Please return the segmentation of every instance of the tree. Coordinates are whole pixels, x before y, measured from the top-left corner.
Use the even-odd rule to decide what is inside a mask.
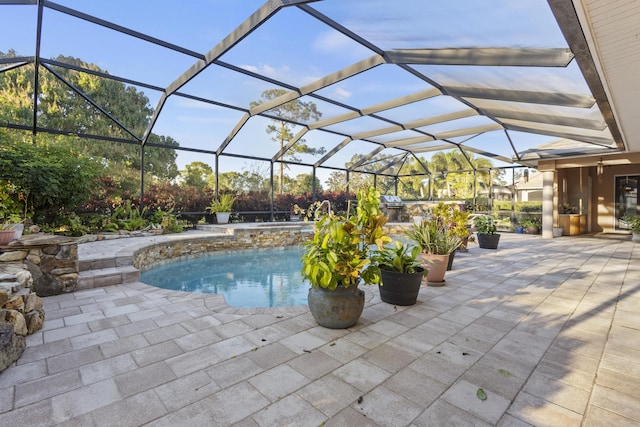
[[[204,163],[199,161],[195,161],[185,165],[185,170],[180,171],[180,175],[183,180],[184,184],[188,186],[193,186],[202,191],[207,184],[207,180],[213,173],[212,168],[208,165]]]
[[[259,173],[246,170],[242,172],[225,172],[219,174],[219,189],[222,191],[232,191],[236,193],[244,193],[252,191],[256,191],[267,190],[269,186],[269,182],[261,175]],[[210,188],[215,188],[214,176],[212,174],[208,180]]]
[[[38,126],[71,133],[84,133],[102,136],[135,140],[135,138],[79,95],[46,68],[41,66],[39,76],[38,115]],[[153,111],[146,96],[135,88],[118,81],[61,67],[49,66],[66,81],[81,91],[139,138],[144,134]],[[25,66],[0,73],[0,121],[28,126],[33,126],[34,70],[32,66]],[[138,142],[125,143],[75,138],[74,149],[90,157],[101,160],[111,175],[123,177],[123,182],[133,177],[139,181],[139,171],[141,167],[141,146]],[[173,179],[179,174],[175,162],[177,155],[173,148],[180,145],[174,139],[151,133],[148,143],[161,145],[168,148],[145,146],[145,172],[151,177],[162,179]],[[97,66],[72,57],[58,56],[55,60],[75,66],[100,72],[105,72]],[[5,54],[0,51],[0,58],[8,58],[17,56],[13,50]],[[133,172],[126,174],[125,169]]]
[[[358,173],[351,173],[349,179],[349,183],[348,183],[350,192],[357,192],[373,185],[373,176],[368,174]],[[346,174],[347,173],[339,171],[335,171],[330,173],[326,183],[328,191],[337,192],[345,192],[347,187]]]
[[[270,109],[268,112],[276,117],[266,129],[267,133],[272,135],[272,141],[279,143],[280,150],[284,149],[285,142],[290,141],[294,136],[291,122],[305,122],[311,119],[319,120],[323,114],[317,110],[315,103],[311,102],[305,102],[298,100],[293,100],[274,108]],[[293,161],[301,161],[297,154],[304,153],[314,155],[323,155],[326,151],[323,147],[317,148],[309,147],[304,139],[301,139],[282,156]],[[279,97],[287,93],[285,89],[270,89],[263,92],[259,101],[252,101],[250,105],[253,108]],[[281,161],[279,172],[279,190],[281,194],[284,187],[284,165]]]
[[[467,171],[474,169],[476,170],[475,178],[477,186],[487,188],[504,174],[504,170],[498,169],[493,169],[493,164],[489,159],[481,157],[476,159],[472,153],[465,152],[466,156],[458,150],[453,151],[436,153],[428,164],[431,171],[433,180],[432,184],[433,188],[441,190],[441,193],[449,197],[468,198],[473,196],[474,186],[474,174]],[[456,173],[456,171],[461,171],[461,173]]]
[[[313,192],[313,174],[299,174],[292,182],[292,187],[290,192],[297,195]],[[320,181],[316,176],[315,181],[315,189],[316,193],[324,192]]]

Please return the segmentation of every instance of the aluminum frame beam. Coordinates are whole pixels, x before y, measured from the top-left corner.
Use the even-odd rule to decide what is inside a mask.
[[[489,116],[495,117],[501,120],[505,119],[509,119],[532,122],[555,125],[571,127],[601,131],[607,128],[607,124],[601,120],[593,120],[581,118],[537,113],[531,113],[523,111],[509,110],[504,110],[489,108],[483,108],[482,112]]]
[[[544,104],[580,108],[590,108],[595,104],[595,100],[592,96],[588,95],[542,92],[488,88],[453,86],[446,86],[443,91],[449,95],[464,98],[474,98],[537,104]]]
[[[537,128],[532,126],[530,127],[522,125],[512,124],[505,122],[504,125],[506,129],[511,130],[529,133],[552,136],[574,140],[610,148],[612,144],[616,145],[614,139],[596,136],[590,136],[572,132],[566,132],[545,128]]]
[[[373,56],[344,68],[334,73],[330,74],[307,85],[303,86],[298,91],[291,91],[281,96],[259,105],[250,109],[251,115],[256,115],[278,107],[289,102],[308,94],[324,88],[345,79],[361,73],[365,71],[376,67],[384,63],[384,59],[378,55]]]
[[[454,65],[483,66],[515,66],[538,67],[565,67],[570,63],[574,56],[570,49],[564,48],[469,48],[443,48],[441,49],[396,49],[384,52],[388,62],[398,64]]]

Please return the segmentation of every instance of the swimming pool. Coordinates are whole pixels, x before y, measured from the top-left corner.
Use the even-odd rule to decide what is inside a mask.
[[[224,295],[227,305],[248,308],[306,305],[309,285],[303,278],[301,272],[302,265],[300,259],[303,252],[303,248],[289,248],[285,249],[272,249],[248,252],[244,251],[220,254],[213,253],[203,257],[181,261],[157,267],[141,273],[140,282],[165,289],[199,293],[212,293]]]

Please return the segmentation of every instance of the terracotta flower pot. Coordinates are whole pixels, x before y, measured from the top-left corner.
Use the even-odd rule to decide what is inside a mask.
[[[445,281],[444,277],[447,269],[450,254],[442,255],[423,253],[418,256],[424,263],[424,267],[428,269],[427,280],[429,286],[443,286]]]
[[[15,232],[15,230],[0,230],[0,245],[5,245],[14,240]]]

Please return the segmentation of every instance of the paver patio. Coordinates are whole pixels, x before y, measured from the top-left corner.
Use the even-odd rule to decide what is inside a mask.
[[[46,321],[42,330],[28,338],[28,347],[17,363],[0,374],[0,426],[68,425],[241,426],[438,426],[443,425],[556,426],[640,425],[640,245],[631,243],[628,236],[542,238],[538,236],[503,234],[498,251],[484,250],[472,244],[469,252],[455,255],[454,269],[446,274],[446,287],[422,287],[417,305],[398,308],[380,301],[376,287],[365,287],[367,303],[359,323],[347,330],[330,330],[317,326],[306,308],[243,309],[228,307],[221,296],[183,293],[159,289],[140,283],[108,286],[45,298]],[[141,241],[135,238],[80,246],[81,257],[95,257]],[[478,399],[478,388],[486,392],[486,400]]]

